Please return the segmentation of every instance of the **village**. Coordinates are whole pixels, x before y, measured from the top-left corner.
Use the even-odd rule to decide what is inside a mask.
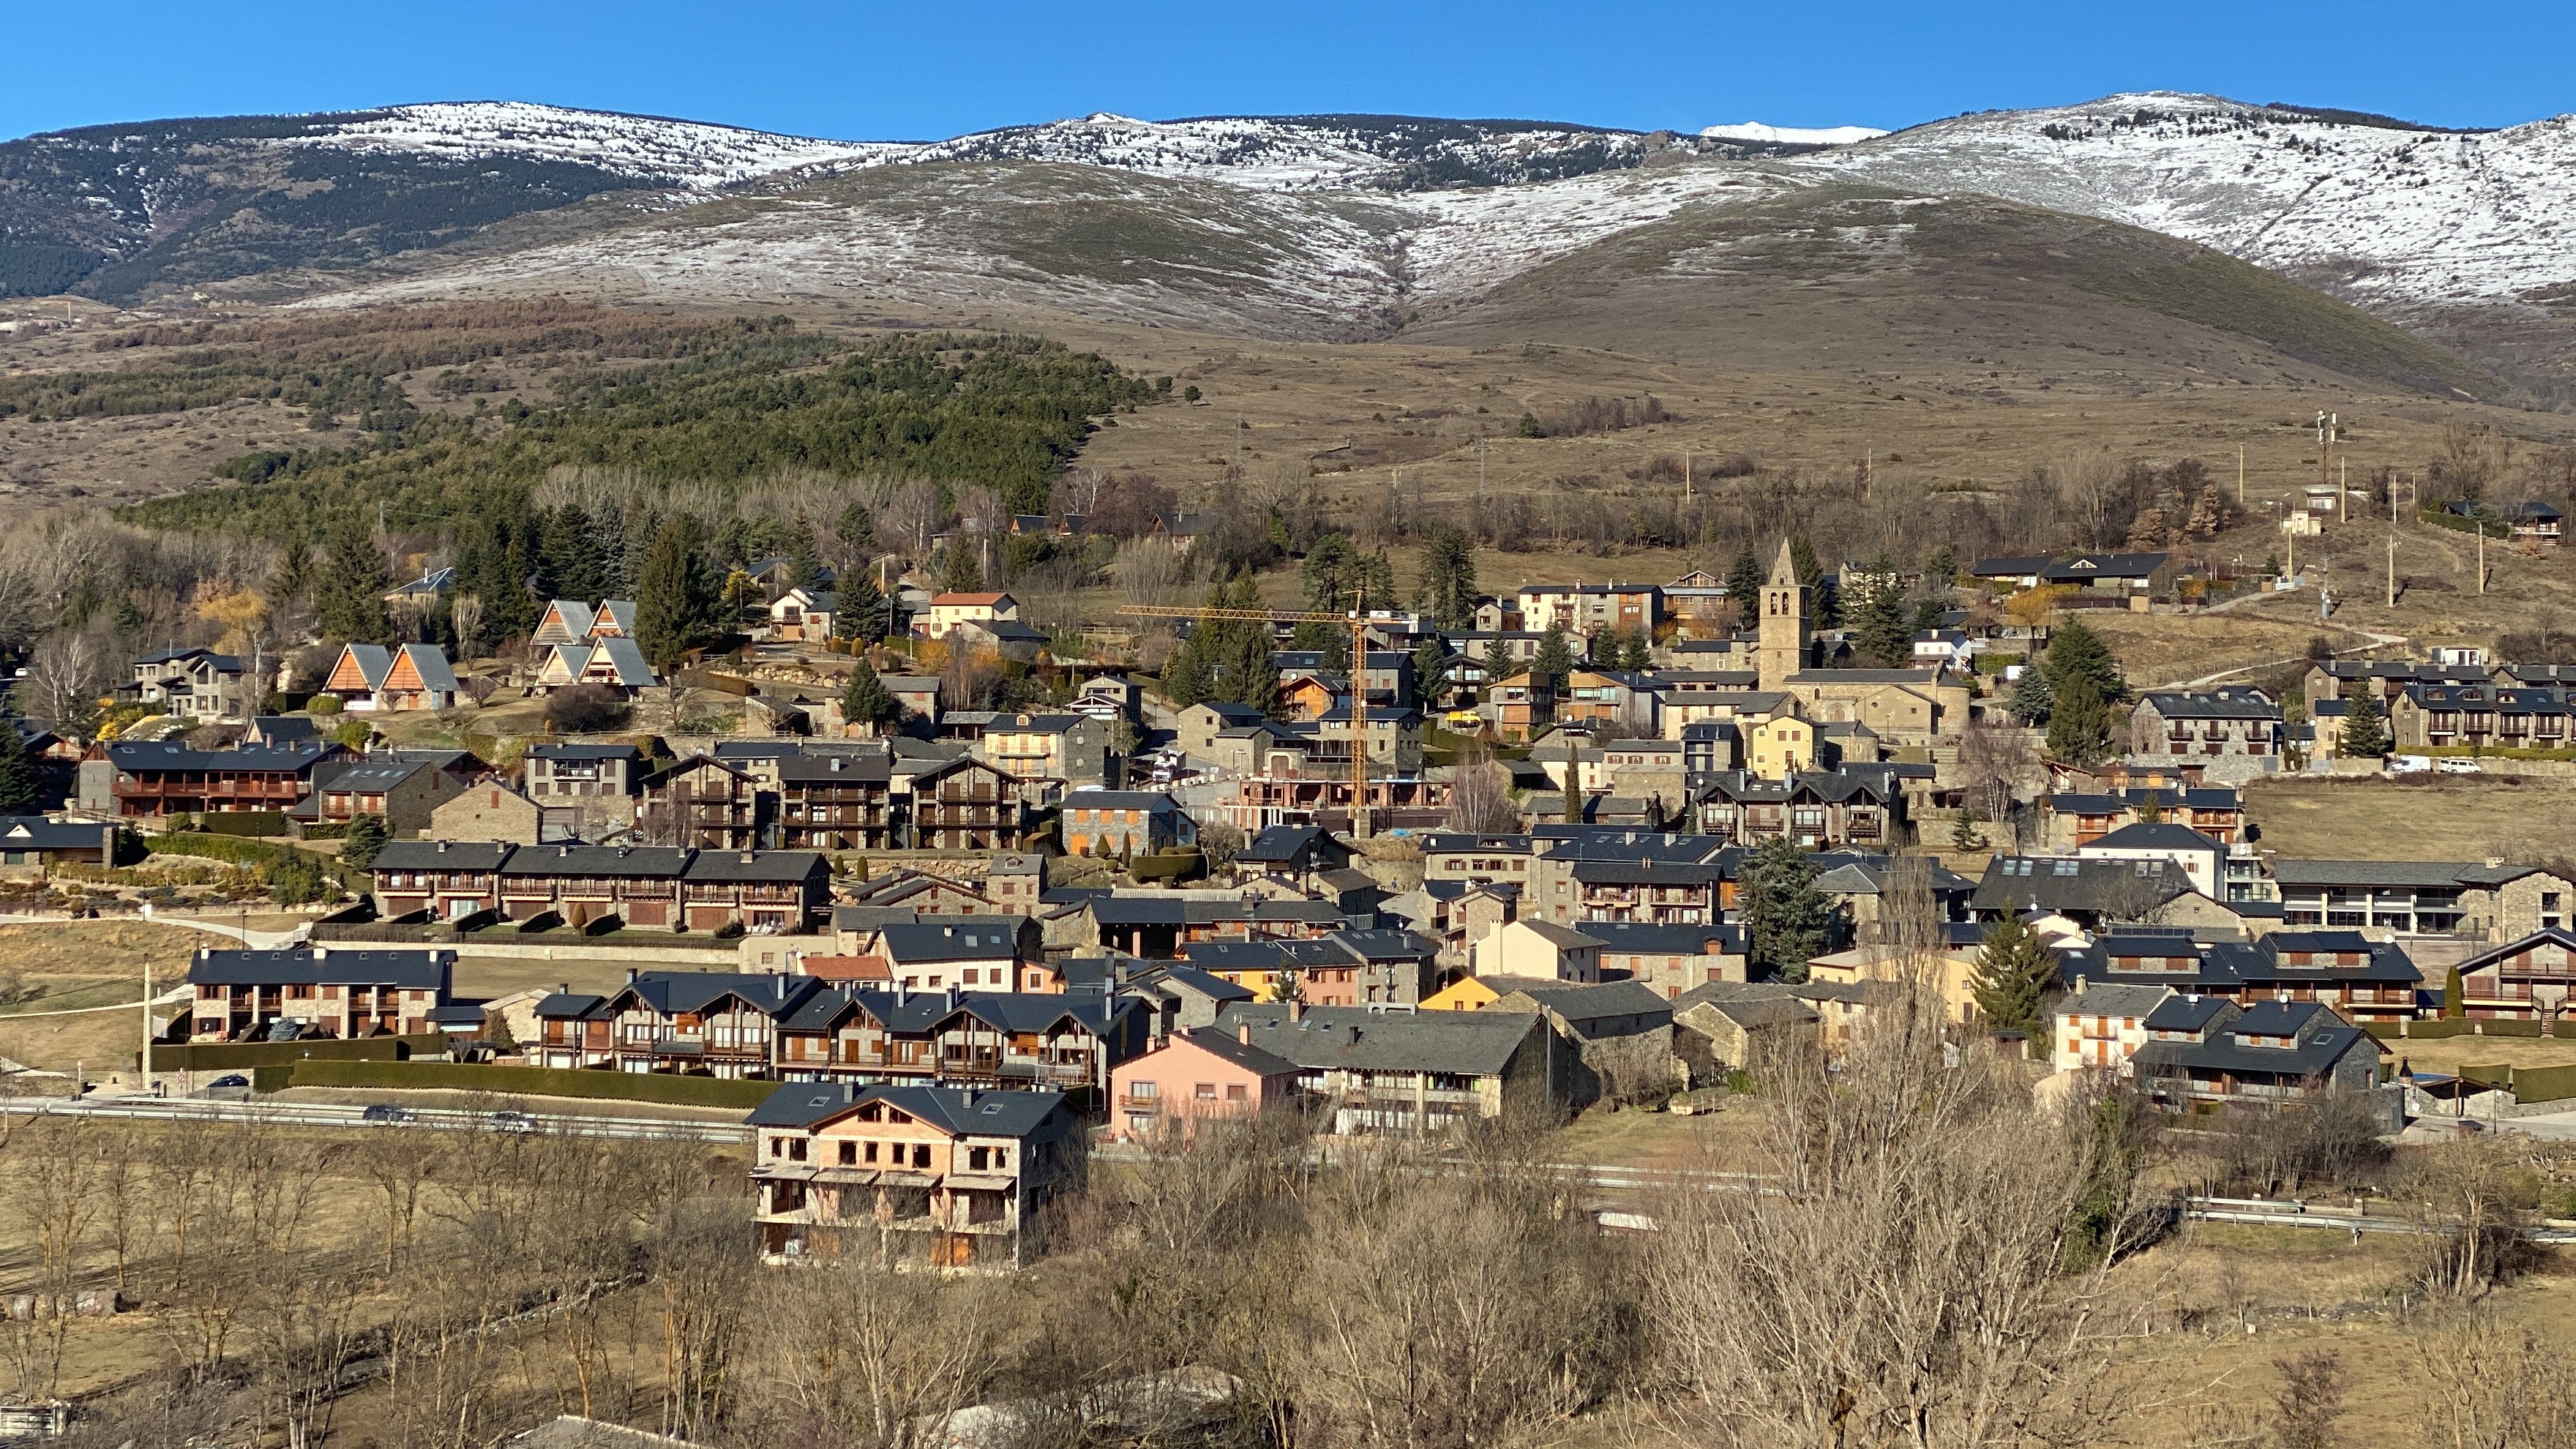
[[[226,933],[187,965],[184,1002],[149,998],[130,1061],[12,1068],[12,1092],[83,1099],[241,1097],[302,1085],[461,1085],[544,1098],[565,1073],[615,1073],[567,1095],[748,1102],[761,1144],[750,1216],[770,1257],[816,1253],[862,1222],[916,1224],[937,1263],[1019,1262],[1065,1143],[1148,1141],[1208,1118],[1296,1109],[1331,1133],[1435,1135],[1475,1120],[1560,1121],[1594,1108],[1686,1111],[1786,1041],[1838,1055],[1890,1001],[1928,990],[1957,1039],[1999,1042],[2037,1074],[2117,1074],[2171,1113],[2204,1114],[2346,1097],[2388,1134],[2576,1107],[2576,1068],[2413,1067],[2418,1041],[2551,1035],[2566,1004],[2576,885],[2565,859],[2302,859],[2264,846],[2243,792],[2266,779],[2503,768],[2568,746],[2567,668],[2484,656],[2313,660],[2286,699],[2244,683],[2128,694],[2089,617],[2149,610],[2172,574],[2160,553],[1935,562],[1939,575],[1821,574],[1785,539],[1771,562],[1662,584],[1565,584],[1474,596],[1471,569],[1426,610],[1125,609],[1098,625],[1099,657],[1065,654],[1005,590],[941,592],[888,578],[855,625],[814,559],[751,562],[738,649],[660,672],[638,648],[634,601],[555,599],[510,656],[453,662],[438,644],[348,645],[300,692],[291,671],[199,646],[137,658],[110,725],[88,744],[14,721],[56,808],[0,823],[15,920],[148,910]],[[900,1193],[863,1128],[905,1102],[913,1155]],[[280,932],[221,924],[263,894],[302,915]],[[454,585],[441,569],[385,596],[418,617]],[[513,990],[462,990],[458,957],[503,964]],[[536,707],[529,736],[485,732],[510,697]],[[158,865],[233,863],[196,887],[156,882]],[[1163,678],[1119,665],[1161,632]],[[1008,674],[1038,692],[994,709],[991,679]],[[1190,517],[1156,525],[1185,547]]]

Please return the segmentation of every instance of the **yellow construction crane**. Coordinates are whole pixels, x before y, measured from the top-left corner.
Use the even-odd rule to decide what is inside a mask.
[[[1353,834],[1363,838],[1369,836],[1367,704],[1364,684],[1368,621],[1363,610],[1342,614],[1308,611],[1299,612],[1136,605],[1125,605],[1116,610],[1121,615],[1142,618],[1242,621],[1281,624],[1322,623],[1347,628],[1351,636],[1350,698],[1352,719],[1353,793],[1351,812]]]

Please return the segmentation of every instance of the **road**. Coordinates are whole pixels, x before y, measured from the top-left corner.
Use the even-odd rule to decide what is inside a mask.
[[[419,1107],[403,1109],[413,1114],[410,1122],[367,1123],[364,1106],[312,1103],[231,1102],[121,1096],[81,1098],[25,1098],[0,1101],[0,1111],[25,1115],[67,1115],[183,1121],[259,1121],[275,1125],[334,1128],[401,1128],[454,1131],[492,1130],[489,1115],[478,1111]],[[679,1119],[594,1116],[529,1112],[539,1131],[557,1135],[603,1138],[749,1143],[751,1130],[736,1124]]]

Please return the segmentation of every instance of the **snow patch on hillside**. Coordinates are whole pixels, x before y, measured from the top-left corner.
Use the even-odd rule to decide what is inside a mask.
[[[2459,134],[2323,118],[2198,95],[2142,92],[2065,108],[1961,117],[1799,161],[1867,179],[1939,192],[1980,192],[2063,211],[2121,221],[2213,247],[2258,265],[2334,288],[2355,301],[2400,310],[2423,304],[2499,301],[2576,280],[2576,117],[2562,117],[2489,133]]]
[[[915,148],[898,144],[841,142],[794,137],[718,125],[509,102],[465,102],[396,107],[321,129],[293,143],[346,150],[461,157],[504,156],[587,165],[641,180],[702,190],[802,166],[826,163],[867,164],[890,159]]]
[[[1776,127],[1762,123],[1749,121],[1741,124],[1707,126],[1698,133],[1706,138],[1776,144],[1837,146],[1854,144],[1888,134],[1885,130],[1858,126],[1823,128]]]

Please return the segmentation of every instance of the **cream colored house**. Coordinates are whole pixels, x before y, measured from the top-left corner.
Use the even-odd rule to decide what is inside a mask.
[[[988,591],[965,593],[942,593],[931,598],[929,615],[919,628],[926,638],[944,638],[962,624],[990,624],[1000,622],[1021,622],[1019,604],[1006,592]]]
[[[1510,976],[1590,983],[1599,982],[1601,941],[1563,926],[1540,920],[1517,920],[1498,924],[1475,946],[1473,973],[1477,976]]]

